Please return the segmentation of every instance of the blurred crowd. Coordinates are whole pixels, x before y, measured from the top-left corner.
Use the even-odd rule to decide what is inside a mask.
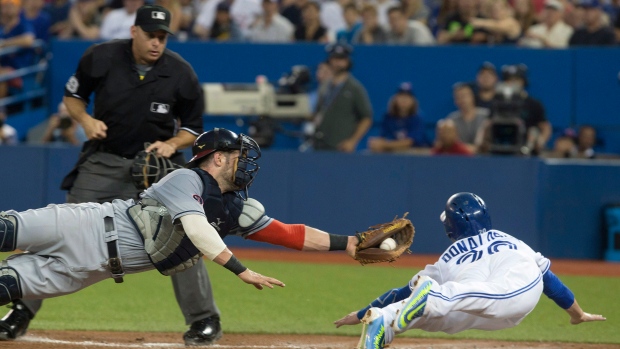
[[[419,101],[410,82],[401,82],[388,102],[380,121],[378,135],[367,137],[366,150],[376,153],[403,152],[416,154],[453,155],[499,154],[504,155],[557,157],[566,158],[616,158],[617,156],[603,153],[603,142],[597,135],[596,129],[590,125],[577,125],[577,129],[554,130],[546,115],[545,107],[542,102],[529,94],[528,68],[525,64],[505,65],[499,68],[489,62],[483,62],[477,72],[472,72],[472,81],[454,83],[452,89],[455,110],[446,115],[432,115],[428,120],[436,120],[434,132],[429,132],[429,124],[423,112],[423,101]],[[317,70],[316,78],[320,83],[308,139],[316,149],[349,152],[359,149],[359,143],[367,134],[373,121],[373,108],[364,87],[350,72],[352,48],[344,44],[328,45],[328,58]]]
[[[505,44],[532,47],[561,48],[574,45],[614,45],[620,32],[620,0],[320,0],[316,1],[308,0],[1,0],[1,25],[4,29],[0,47],[23,43],[9,40],[25,35],[46,41],[51,37],[95,40],[102,39],[129,38],[137,9],[145,3],[154,3],[168,8],[172,15],[171,29],[175,32],[173,40],[198,40],[264,42],[344,42],[351,44],[429,45],[459,43],[496,45]]]
[[[146,3],[154,3],[168,8],[172,15],[171,29],[176,33],[170,40],[228,41],[269,43],[314,42],[340,45],[365,44],[416,45],[468,44],[473,45],[514,45],[535,48],[564,48],[569,46],[614,45],[620,36],[620,0],[321,0],[0,0],[0,49],[11,47],[29,48],[36,41],[42,43],[41,51],[52,37],[97,40],[129,38],[137,9]],[[598,142],[595,129],[587,125],[553,134],[553,128],[547,120],[543,104],[528,93],[527,67],[520,65],[497,68],[490,63],[483,63],[472,82],[456,83],[453,87],[455,111],[436,122],[434,135],[429,137],[418,101],[410,84],[403,83],[389,102],[381,127],[381,136],[368,139],[367,149],[374,152],[426,149],[435,154],[453,154],[502,153],[592,158]],[[372,110],[363,85],[351,76],[346,68],[349,51],[332,55],[320,67],[317,78],[322,84],[317,95],[319,106],[315,111],[314,147],[345,151],[355,150],[372,125]],[[79,144],[83,141],[80,127],[63,116],[63,107],[59,106],[58,112],[32,131],[40,141]],[[33,64],[34,50],[22,50],[0,57],[0,76]],[[5,123],[7,111],[0,108],[0,144],[16,143],[15,130]],[[21,78],[0,81],[0,98],[11,95],[11,89],[21,89]],[[343,84],[356,101],[351,106],[337,103]],[[334,108],[348,120],[324,118]]]

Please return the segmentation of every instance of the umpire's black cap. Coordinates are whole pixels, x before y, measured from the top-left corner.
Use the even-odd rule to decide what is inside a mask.
[[[145,5],[138,9],[134,25],[142,28],[146,32],[152,32],[162,30],[170,34],[174,34],[169,28],[171,16],[170,12],[164,7],[156,5]]]

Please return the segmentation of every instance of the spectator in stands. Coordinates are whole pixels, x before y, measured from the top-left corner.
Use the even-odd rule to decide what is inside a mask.
[[[237,25],[233,21],[230,14],[230,5],[226,2],[220,2],[217,7],[215,19],[210,31],[209,32],[209,39],[217,41],[239,41],[243,40],[241,32]]]
[[[415,20],[427,24],[428,22],[428,18],[430,15],[430,11],[429,7],[425,4],[423,0],[402,0],[401,2],[402,6],[405,16],[408,20]]]
[[[476,29],[481,29],[485,34],[485,39],[482,41],[490,44],[515,44],[521,35],[522,31],[520,23],[515,19],[513,10],[507,2],[506,0],[495,0],[492,4],[492,14],[491,18],[475,18],[470,21],[471,25]]]
[[[35,34],[35,38],[44,41],[46,44],[49,40],[49,36],[51,24],[51,19],[49,14],[43,11],[44,6],[45,4],[43,0],[24,0],[23,5],[22,20],[29,22],[33,29]]]
[[[437,40],[439,44],[456,43],[466,43],[477,42],[479,41],[477,33],[475,33],[474,26],[470,23],[478,14],[475,0],[459,0],[457,4],[457,10],[454,14],[447,15],[444,26],[439,31],[437,35]]]
[[[46,129],[42,137],[42,143],[63,143],[71,145],[82,145],[87,139],[85,132],[81,125],[73,119],[70,116],[64,103],[61,102],[58,106],[57,112],[49,117]]]
[[[140,7],[144,5],[144,0],[123,0],[123,6],[122,8],[110,10],[103,19],[100,30],[100,38],[105,40],[120,39],[127,39],[131,38],[131,28],[134,24],[137,11]]]
[[[6,123],[7,116],[4,110],[0,110],[0,145],[17,145],[18,141],[16,129]]]
[[[603,23],[601,6],[600,5],[599,0],[580,0],[578,6],[584,9],[584,27],[576,30],[571,37],[569,44],[571,46],[596,46],[613,45],[616,43],[615,34],[611,28]]]
[[[27,48],[33,45],[35,38],[34,30],[29,22],[22,20],[20,15],[21,7],[21,0],[0,0],[0,48],[13,47]],[[0,59],[0,75],[5,74],[32,64],[32,59],[33,55],[31,50],[19,50],[18,52],[1,56]],[[15,78],[8,81],[0,82],[0,98],[8,96],[12,90],[21,90],[23,82],[21,78]]]
[[[432,155],[472,155],[474,154],[469,147],[468,147],[459,139],[457,130],[454,121],[450,119],[442,119],[437,122],[436,131],[436,136],[434,145],[431,151]]]
[[[437,36],[440,30],[447,27],[447,24],[453,15],[457,13],[459,4],[459,0],[442,0],[440,6],[437,11],[435,18],[431,17],[429,21],[429,26],[432,32]]]
[[[554,141],[554,148],[550,155],[551,157],[574,158],[584,158],[593,159],[597,157],[597,153],[595,149],[597,142],[597,136],[596,129],[589,125],[581,125],[577,133],[571,128],[564,130],[560,136]]]
[[[320,5],[316,2],[309,2],[302,8],[302,25],[296,28],[294,34],[295,41],[319,42],[324,43],[328,42],[327,29],[323,26],[322,26],[319,18],[320,12]]]
[[[387,39],[387,35],[384,29],[379,25],[377,8],[371,4],[367,4],[362,9],[362,27],[353,38],[353,44],[380,44],[385,43]]]
[[[290,4],[282,4],[282,10],[281,12],[282,16],[289,20],[295,27],[302,25],[302,10],[305,5],[310,1],[308,0],[292,0]]]
[[[489,117],[489,109],[476,107],[475,102],[474,94],[470,85],[463,83],[457,83],[453,88],[453,97],[457,110],[450,113],[446,118],[454,122],[459,138],[472,153],[477,153],[483,141],[484,129]]]
[[[406,16],[402,7],[394,7],[389,9],[388,13],[390,28],[387,32],[387,38],[386,42],[389,44],[406,45],[425,45],[434,43],[434,39],[428,28],[420,22],[416,21],[409,21]],[[414,26],[411,24],[418,22],[419,26]]]
[[[410,149],[413,147],[428,147],[428,143],[425,135],[425,124],[420,114],[418,102],[414,94],[410,83],[405,82],[400,84],[396,94],[391,97],[388,106],[388,110],[383,119],[381,127],[381,133],[379,137],[371,137],[368,141],[368,147],[370,151],[378,153],[387,152],[396,152]]]
[[[589,125],[581,125],[578,131],[577,140],[577,156],[587,158],[595,158],[596,156],[595,148],[597,144],[597,133],[595,128]]]
[[[524,36],[518,43],[522,46],[543,48],[564,48],[568,47],[568,43],[573,33],[573,28],[563,21],[564,6],[560,0],[546,0],[544,9],[542,13],[542,23],[534,25],[526,32]]]
[[[328,60],[333,76],[324,90],[320,91],[319,98],[313,117],[315,131],[313,136],[314,148],[318,150],[337,150],[350,153],[355,151],[359,142],[366,134],[372,123],[372,107],[366,90],[360,82],[351,75],[350,71],[352,64],[351,58],[352,48],[345,44],[338,43],[328,46]]]
[[[179,31],[182,17],[182,8],[178,0],[155,0],[153,4],[161,6],[165,8],[169,11],[171,16],[170,29],[173,33],[174,36],[170,37],[178,40],[186,40],[186,37],[181,37],[181,38],[177,35]],[[122,1],[128,1],[124,0]]]
[[[377,16],[378,24],[385,30],[389,29],[388,10],[391,8],[400,5],[400,2],[395,0],[371,0],[367,3],[374,5],[377,10]]]
[[[46,4],[44,8],[44,12],[48,13],[50,17],[51,21],[51,26],[49,30],[50,35],[60,38],[67,38],[71,37],[73,31],[71,25],[69,21],[69,13],[71,6],[70,0],[53,0]]]
[[[100,2],[97,0],[75,0],[70,10],[69,18],[73,31],[73,36],[80,39],[94,40],[99,38],[99,33],[102,17],[99,11]]]
[[[320,2],[320,14],[319,16],[321,25],[326,28],[328,35],[333,42],[336,33],[348,27],[344,17],[344,8],[350,4],[354,4],[354,0],[327,0]]]
[[[522,143],[524,147],[521,152],[527,155],[537,155],[545,149],[546,144],[551,137],[552,129],[551,125],[546,117],[544,107],[542,103],[528,94],[526,90],[528,86],[527,67],[523,64],[517,65],[507,65],[502,67],[502,93],[496,93],[493,103],[490,126],[486,128],[484,143],[482,147],[483,151],[487,151],[490,144],[490,128],[493,121],[499,118],[518,118],[520,123],[524,125],[525,131],[523,135]]]
[[[514,10],[514,17],[519,23],[523,32],[527,32],[528,29],[537,22],[537,16],[533,0],[515,0],[513,4]]]
[[[585,10],[584,8],[579,6],[579,0],[572,1],[566,1],[563,3],[565,8],[564,21],[574,29],[578,29],[584,26]]]
[[[490,111],[492,106],[492,102],[495,97],[498,78],[496,66],[489,62],[484,62],[480,67],[477,73],[475,82],[473,85],[473,89],[475,97],[475,103],[476,107],[485,108]]]
[[[292,41],[295,28],[293,26],[288,20],[279,14],[277,0],[263,0],[263,14],[255,20],[249,29],[248,39],[252,42],[262,42],[279,43],[290,42]]]
[[[344,7],[343,14],[346,24],[346,28],[341,30],[336,33],[336,37],[335,41],[348,44],[352,44],[354,38],[358,31],[360,31],[362,27],[360,13],[356,5],[351,3]]]
[[[199,2],[192,0],[179,0],[180,11],[179,28],[179,34],[189,36],[191,35],[196,13],[198,12],[198,6]],[[184,32],[186,34],[180,34]]]
[[[198,38],[205,40],[209,39],[209,32],[213,24],[218,3],[225,2],[230,3],[230,15],[233,21],[238,27],[241,33],[244,38],[250,36],[250,27],[263,17],[263,8],[260,0],[209,0],[203,3],[194,25],[193,32]]]

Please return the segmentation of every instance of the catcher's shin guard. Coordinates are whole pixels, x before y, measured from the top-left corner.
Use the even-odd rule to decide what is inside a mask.
[[[8,252],[16,250],[17,239],[18,225],[17,221],[15,217],[7,214],[4,212],[0,212],[0,252]]]
[[[6,305],[12,301],[22,298],[22,292],[21,288],[19,275],[16,270],[8,266],[7,262],[3,260],[1,265],[0,263],[0,306]]]

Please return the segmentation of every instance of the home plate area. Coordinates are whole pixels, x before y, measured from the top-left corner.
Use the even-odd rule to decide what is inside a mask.
[[[32,330],[25,336],[15,341],[5,342],[0,342],[0,348],[13,349],[61,349],[84,348],[88,349],[119,348],[185,348],[178,333],[132,332],[65,331],[56,331]],[[223,338],[208,348],[219,349],[350,349],[355,348],[359,338],[347,336],[293,335],[225,334]],[[608,349],[617,348],[617,345],[607,344],[562,343],[540,342],[506,342],[496,341],[427,339],[404,337],[397,337],[389,347],[391,349],[486,349],[494,348],[511,349],[541,348],[550,349]]]

